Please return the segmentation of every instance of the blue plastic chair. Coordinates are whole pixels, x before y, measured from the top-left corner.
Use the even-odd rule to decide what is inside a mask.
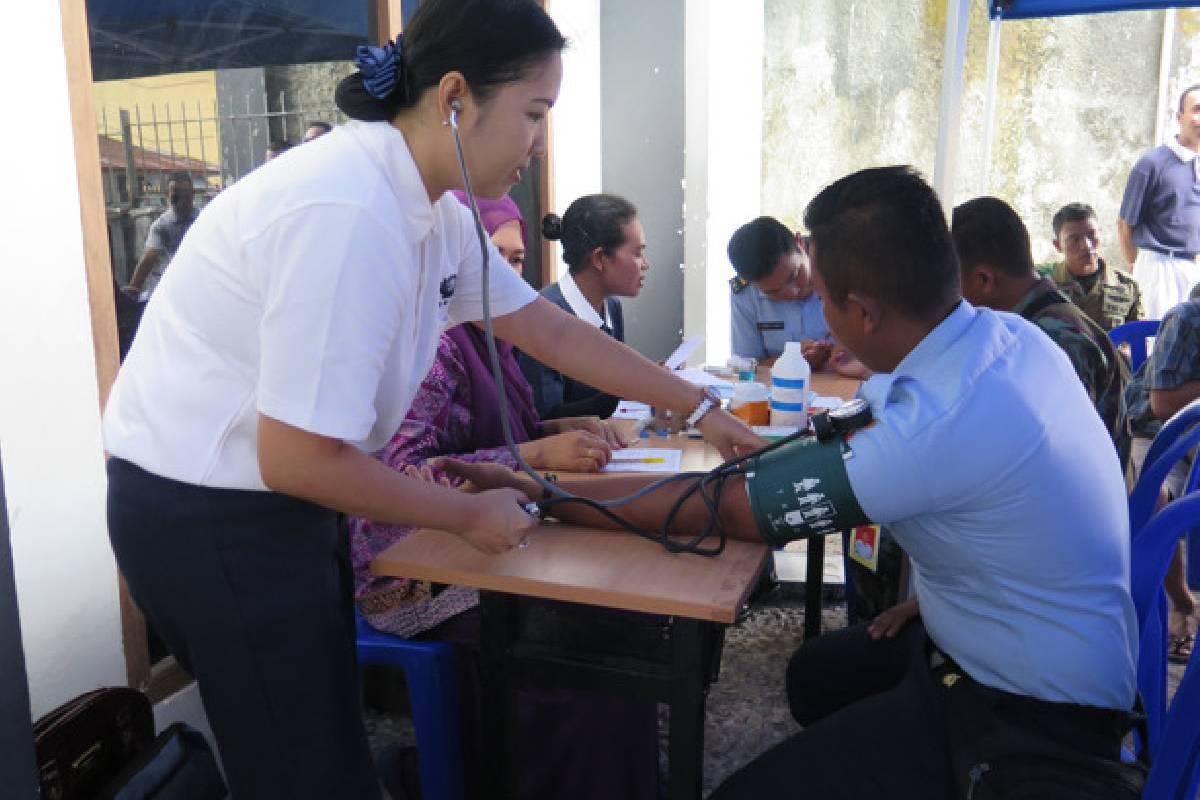
[[[453,646],[447,643],[410,640],[381,632],[371,627],[356,610],[356,643],[360,665],[384,665],[401,668],[405,671],[417,740],[422,797],[428,800],[462,800],[464,794],[456,658]]]
[[[1146,524],[1132,544],[1132,593],[1139,623],[1140,647],[1137,672],[1139,688],[1146,708],[1149,743],[1153,764],[1143,795],[1148,800],[1195,798],[1200,778],[1197,768],[1200,755],[1200,686],[1195,659],[1188,666],[1169,710],[1166,705],[1166,634],[1165,599],[1162,583],[1180,533],[1200,523],[1200,494],[1190,494],[1168,504]]]
[[[1167,421],[1153,441],[1144,460],[1138,480],[1129,498],[1131,536],[1135,537],[1154,512],[1160,489],[1172,467],[1200,443],[1200,400],[1196,400],[1183,408]],[[1187,491],[1193,490],[1197,476],[1193,475],[1189,477]]]
[[[1160,320],[1140,320],[1123,324],[1109,331],[1109,338],[1115,345],[1128,344],[1130,348],[1132,369],[1136,371],[1147,358],[1147,352],[1146,339],[1153,337],[1157,334],[1160,324]]]
[[[1200,434],[1193,426],[1200,422],[1200,399],[1184,407],[1166,422],[1150,446],[1137,484],[1129,498],[1131,535],[1135,535],[1153,513],[1159,490],[1172,465],[1185,456],[1199,440]],[[1200,586],[1200,528],[1188,533],[1188,550],[1195,558],[1189,559],[1187,582],[1193,588]],[[1194,463],[1186,485],[1185,493],[1191,494],[1200,482],[1200,473]],[[1171,452],[1161,464],[1151,469],[1148,465],[1156,464],[1169,448]],[[1175,446],[1182,435],[1186,444]]]

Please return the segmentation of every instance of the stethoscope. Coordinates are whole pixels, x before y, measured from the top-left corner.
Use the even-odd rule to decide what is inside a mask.
[[[509,420],[507,395],[493,332],[490,304],[490,263],[488,243],[470,180],[458,126],[458,115],[462,108],[461,101],[451,100],[449,125],[453,135],[465,193],[474,222],[481,256],[481,277],[483,324],[493,378],[496,384],[502,432],[507,449],[520,468],[544,489],[544,497],[522,506],[531,516],[540,517],[557,504],[578,503],[592,508],[623,529],[658,543],[670,552],[685,552],[714,557],[723,551],[727,538],[718,513],[720,496],[725,480],[732,476],[745,473],[748,461],[809,433],[800,431],[749,454],[731,459],[709,472],[683,472],[653,482],[627,496],[600,501],[571,494],[533,469],[523,458],[512,436]],[[689,480],[693,482],[679,497],[666,516],[661,528],[653,530],[640,527],[619,516],[613,510],[646,496],[667,485]],[[676,542],[668,533],[673,520],[688,499],[698,493],[711,514],[704,529],[685,542]],[[702,541],[715,534],[719,541],[714,547],[702,547]]]

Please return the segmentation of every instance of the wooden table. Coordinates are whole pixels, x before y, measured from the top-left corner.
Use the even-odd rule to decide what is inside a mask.
[[[709,685],[717,679],[726,625],[732,624],[767,563],[771,551],[766,545],[728,540],[723,553],[715,557],[668,553],[658,544],[629,534],[547,522],[528,536],[528,546],[489,557],[454,535],[425,529],[394,543],[374,560],[371,568],[378,574],[474,587],[481,590],[484,734],[489,744],[488,784],[499,798],[511,797],[509,723],[514,690],[522,685],[555,685],[641,696],[670,706],[668,797],[672,800],[695,800],[701,795],[704,710]],[[631,652],[628,644],[610,651],[589,637],[589,617],[575,605],[548,607],[530,598],[638,612],[660,629]],[[716,451],[695,438],[658,436],[645,440],[645,446],[682,448],[684,470],[708,470],[722,461]],[[818,374],[813,383],[818,394],[852,394],[856,381]],[[556,636],[539,635],[531,617],[554,614]],[[810,542],[809,575],[821,576],[820,555],[814,573]]]
[[[807,543],[805,593],[804,640],[808,640],[820,635],[822,626],[822,602],[825,548],[825,537],[811,537]],[[822,397],[836,397],[846,400],[854,397],[860,384],[859,380],[845,377],[832,372],[821,371],[812,374],[812,390]],[[711,470],[722,462],[718,453],[701,441],[692,440],[684,446],[682,469],[686,471]],[[756,379],[765,384],[770,385],[770,368],[760,367],[757,371]],[[651,444],[647,446],[680,447],[675,442],[661,444]],[[654,438],[649,441],[665,442],[663,439]]]

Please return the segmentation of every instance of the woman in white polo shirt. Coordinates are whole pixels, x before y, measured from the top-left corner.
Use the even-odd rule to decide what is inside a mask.
[[[466,494],[407,478],[369,456],[394,434],[431,362],[442,327],[481,318],[480,254],[471,216],[447,191],[463,187],[448,119],[456,106],[473,185],[481,196],[502,196],[544,147],[545,118],[559,91],[563,37],[533,0],[425,0],[396,47],[360,49],[358,71],[338,86],[338,103],[354,121],[269,163],[217,196],[194,223],[153,298],[105,411],[110,540],[134,598],[181,664],[196,677],[235,798],[377,797],[379,792],[359,711],[347,563],[337,527],[336,511],[381,521],[447,529],[490,553],[511,547],[532,524],[514,490]],[[687,414],[709,405],[699,391],[536,296],[490,247],[492,300],[497,335],[588,383]],[[701,429],[725,452],[757,441],[726,414],[717,410],[702,416]]]

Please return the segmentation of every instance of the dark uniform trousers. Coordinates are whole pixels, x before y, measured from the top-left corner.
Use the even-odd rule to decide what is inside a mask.
[[[217,742],[231,793],[236,800],[380,798],[362,718],[354,639],[351,573],[335,513],[306,502],[272,493],[206,488],[158,477],[120,459],[109,459],[108,522],[112,547],[135,602],[183,668],[195,677]]]

